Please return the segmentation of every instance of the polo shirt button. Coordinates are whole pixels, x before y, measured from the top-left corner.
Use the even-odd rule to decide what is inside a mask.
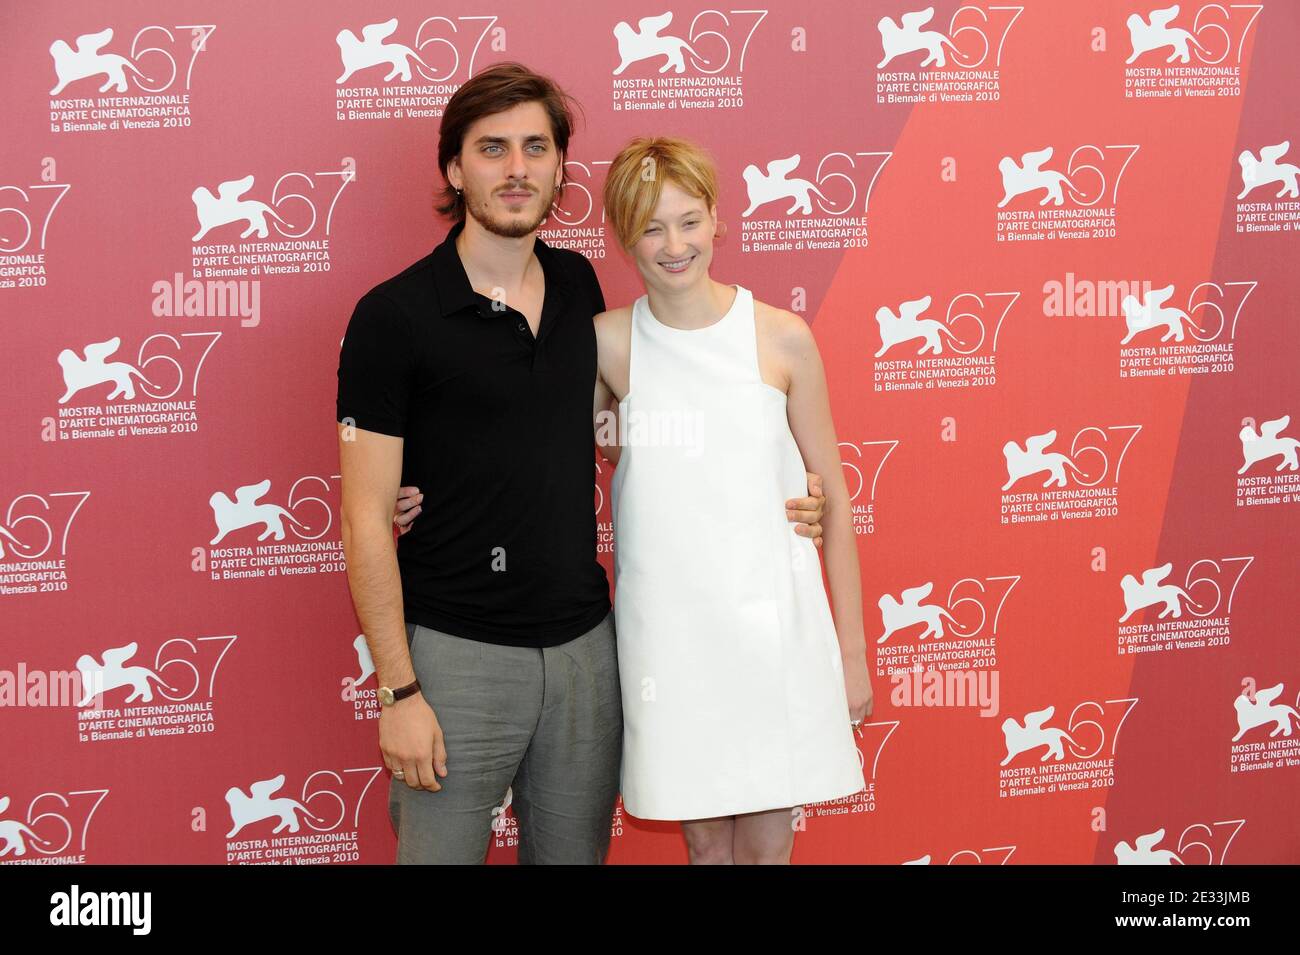
[[[517,325],[518,331],[522,332],[526,331],[526,326],[524,322],[520,321]]]

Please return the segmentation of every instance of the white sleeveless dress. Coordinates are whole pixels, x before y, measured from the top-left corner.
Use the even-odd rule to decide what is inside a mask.
[[[644,295],[633,304],[628,394],[620,404],[621,455],[612,480],[612,511],[615,524],[615,613],[624,720],[621,789],[626,812],[641,819],[682,820],[764,811],[847,796],[865,788],[862,766],[850,724],[839,647],[816,548],[786,517],[784,501],[807,494],[805,465],[788,425],[785,394],[761,380],[757,354],[754,303],[750,291],[737,285],[733,303],[721,320],[702,329],[678,330],[656,320]]]

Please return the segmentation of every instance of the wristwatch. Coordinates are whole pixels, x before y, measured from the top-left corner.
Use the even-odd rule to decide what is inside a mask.
[[[418,679],[407,685],[397,689],[393,689],[386,686],[379,687],[377,691],[377,698],[382,706],[391,706],[396,702],[414,694],[421,689]]]

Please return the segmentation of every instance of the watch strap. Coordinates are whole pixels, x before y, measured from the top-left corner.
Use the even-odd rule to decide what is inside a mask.
[[[379,687],[377,693],[378,700],[381,706],[390,706],[403,699],[414,694],[421,689],[418,678],[408,685],[394,689],[384,686]]]
[[[394,702],[399,701],[417,692],[422,688],[417,678],[409,684],[400,688],[396,688],[392,690]]]

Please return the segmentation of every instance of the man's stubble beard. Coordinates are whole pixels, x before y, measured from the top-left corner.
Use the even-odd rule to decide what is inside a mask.
[[[489,211],[489,203],[485,201],[479,202],[478,197],[466,190],[466,213],[474,218],[486,231],[506,238],[519,238],[534,232],[548,216],[558,191],[554,186],[549,186],[548,193],[542,195],[543,201],[536,220],[531,222],[515,218],[494,218]]]

